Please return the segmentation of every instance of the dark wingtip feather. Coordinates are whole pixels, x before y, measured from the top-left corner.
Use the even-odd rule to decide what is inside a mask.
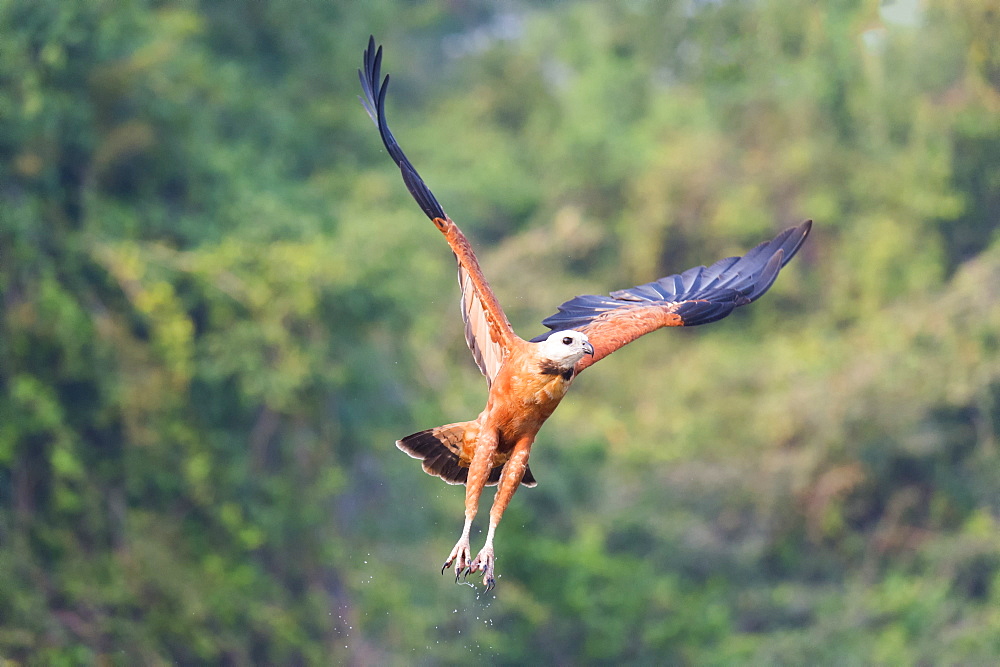
[[[784,259],[781,266],[786,265],[797,253],[810,233],[813,222],[810,218],[795,227],[787,229],[782,233],[787,235],[780,246],[784,253]]]
[[[753,302],[761,296],[772,286],[785,262],[783,261],[784,255],[784,250],[779,248],[775,254],[769,259],[764,268],[755,282],[751,291],[746,294],[747,303]]]
[[[763,295],[773,284],[779,272],[798,251],[811,230],[812,220],[807,220],[797,226],[786,229],[773,238],[758,245],[741,257],[732,257],[720,260],[709,267],[701,266],[642,285],[613,292],[609,296],[587,295],[579,296],[560,305],[557,312],[543,320],[542,324],[551,330],[578,329],[585,327],[606,312],[620,308],[641,308],[647,305],[680,303],[674,312],[682,318],[685,326],[693,326],[716,321],[725,317],[736,308],[751,303]],[[544,340],[550,334],[546,333],[533,338],[532,343]]]
[[[412,196],[427,216],[431,219],[439,218],[444,219],[447,217],[443,209],[417,172],[407,163],[401,164],[401,171],[404,182]]]
[[[390,78],[388,74],[380,81],[381,74],[382,46],[376,46],[373,34],[363,55],[363,66],[359,71],[359,77],[363,93],[359,98],[365,110],[379,129],[380,136],[388,153],[399,167],[408,190],[429,218],[447,218],[445,212],[404,153],[388,127],[385,110],[385,101]]]
[[[685,326],[695,326],[714,322],[725,318],[737,307],[746,303],[745,299],[740,299],[738,294],[731,299],[720,301],[691,301],[681,304],[674,312],[682,318]]]

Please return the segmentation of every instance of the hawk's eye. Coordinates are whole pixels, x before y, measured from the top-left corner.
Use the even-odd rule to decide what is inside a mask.
[[[573,341],[574,340],[570,337],[567,336],[562,339],[562,343],[565,345],[570,345]]]

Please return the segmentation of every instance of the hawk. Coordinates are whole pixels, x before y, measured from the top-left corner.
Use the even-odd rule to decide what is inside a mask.
[[[530,449],[541,426],[556,408],[577,376],[584,370],[636,338],[660,328],[701,325],[724,318],[736,308],[753,302],[769,289],[783,266],[795,255],[811,229],[811,220],[786,230],[739,257],[724,258],[709,267],[701,266],[642,285],[601,295],[580,295],[561,304],[556,313],[541,321],[551,331],[526,341],[514,332],[479,265],[469,241],[444,210],[401,149],[386,123],[385,104],[389,75],[380,81],[382,49],[371,36],[359,75],[364,96],[360,100],[377,127],[386,150],[398,166],[410,194],[448,242],[457,259],[465,337],[477,365],[486,378],[489,391],[485,409],[474,419],[420,431],[395,442],[400,450],[421,461],[424,471],[449,483],[466,485],[464,525],[460,538],[442,566],[442,573],[454,564],[457,577],[481,571],[487,592],[495,586],[495,531],[517,487],[537,484],[528,465]],[[498,485],[491,509],[485,545],[475,558],[471,558],[470,533],[484,486]]]

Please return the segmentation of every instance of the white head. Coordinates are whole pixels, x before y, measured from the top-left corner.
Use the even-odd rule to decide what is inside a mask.
[[[594,355],[594,349],[586,334],[575,330],[553,331],[546,339],[537,343],[539,347],[539,356],[546,361],[550,362],[562,369],[572,369],[585,354]]]

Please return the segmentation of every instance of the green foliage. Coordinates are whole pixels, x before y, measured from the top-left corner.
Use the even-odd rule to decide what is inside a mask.
[[[1000,655],[1000,52],[1000,28],[989,0],[917,3],[567,3],[381,3],[91,2],[0,0],[0,574],[0,656],[21,663],[453,664],[462,662],[695,664],[994,663]],[[468,231],[516,328],[527,337],[563,298],[631,285],[742,250],[805,217],[816,218],[815,233],[763,302],[703,330],[661,332],[630,346],[584,375],[541,434],[531,461],[540,486],[519,493],[499,531],[498,590],[486,597],[435,572],[460,527],[462,491],[425,475],[391,443],[408,432],[476,415],[486,395],[458,325],[454,271],[442,241],[413,205],[359,105],[355,69],[370,31],[385,43],[393,130],[451,215]]]

